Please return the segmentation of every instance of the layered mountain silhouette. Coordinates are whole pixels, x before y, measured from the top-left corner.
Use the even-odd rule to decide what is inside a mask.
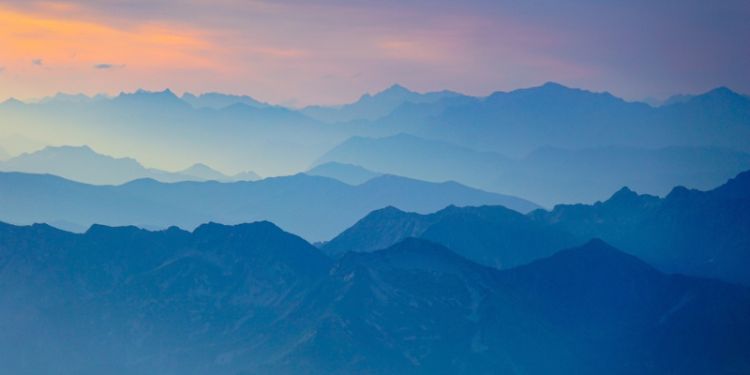
[[[251,172],[236,176],[228,176],[209,167],[204,164],[196,164],[184,170],[176,172],[170,172],[144,167],[136,160],[129,158],[115,158],[97,153],[88,146],[50,146],[35,152],[22,154],[4,161],[0,162],[0,170],[31,173],[39,173],[52,174],[69,179],[81,182],[95,184],[121,184],[134,180],[144,178],[150,178],[165,182],[190,181],[205,181],[210,180],[223,181],[255,179],[260,178]]]
[[[186,160],[199,161],[222,170],[244,170],[250,162],[261,175],[288,174],[306,169],[314,158],[348,136],[338,126],[322,124],[296,111],[272,106],[257,107],[241,102],[217,109],[209,107],[196,108],[170,91],[150,92],[140,90],[101,100],[77,102],[3,103],[0,107],[0,114],[4,119],[4,132],[22,135],[45,144],[86,144],[103,153],[130,156],[147,165],[184,165]],[[359,127],[347,127],[353,131]]]
[[[0,373],[81,375],[432,374],[749,374],[750,365],[750,98],[725,87],[648,104],[552,83],[477,98],[449,91],[418,93],[398,84],[345,105],[290,108],[262,102],[246,95],[139,90],[112,96],[62,93],[35,101],[6,100],[0,107]],[[143,165],[173,166],[174,172],[148,168]],[[218,171],[247,171],[230,176]]]
[[[435,243],[409,238],[386,249],[367,253],[349,253],[335,262],[327,258],[313,246],[267,222],[233,226],[204,224],[191,233],[174,228],[155,233],[131,227],[93,226],[84,234],[73,234],[42,225],[23,227],[0,224],[0,324],[4,330],[0,340],[4,369],[12,373],[113,374],[153,373],[170,374],[337,374],[366,373],[465,374],[519,372],[530,374],[672,373],[693,374],[730,374],[745,371],[750,355],[750,289],[705,279],[668,275],[597,240],[505,272],[478,265]]]
[[[5,371],[16,373],[54,372],[59,374],[120,373],[229,373],[216,362],[224,349],[229,350],[239,340],[251,339],[261,341],[262,337],[250,333],[274,321],[277,316],[292,306],[290,301],[298,297],[328,271],[330,261],[305,241],[266,222],[229,227],[213,224],[202,225],[191,233],[174,228],[160,232],[149,232],[132,227],[114,228],[93,225],[85,234],[71,234],[43,225],[20,228],[2,224],[0,237],[2,306],[0,313],[4,333],[0,350],[3,354]]]
[[[191,93],[185,93],[179,98],[196,108],[205,108],[222,109],[237,104],[242,104],[257,108],[262,108],[270,106],[247,95],[233,95],[214,92],[196,95]]]
[[[695,96],[685,101],[655,108],[643,103],[627,102],[608,93],[598,93],[570,88],[554,83],[548,83],[542,86],[505,92],[496,92],[487,97],[473,100],[457,99],[453,104],[449,100],[402,107],[379,121],[380,126],[389,127],[429,138],[441,139],[480,150],[497,152],[516,157],[522,156],[540,147],[581,148],[604,147],[614,145],[634,147],[659,148],[671,146],[698,146],[721,147],[749,152],[750,148],[745,140],[750,136],[750,98],[723,87]]]
[[[332,149],[318,159],[315,163],[322,164],[333,162],[354,164],[372,170],[434,181],[455,180],[476,186],[482,184],[488,172],[496,174],[506,168],[511,159],[496,153],[480,152],[446,142],[429,140],[406,134],[397,135],[383,138],[355,137],[351,138]]]
[[[329,177],[351,185],[358,185],[368,181],[374,178],[382,175],[382,173],[374,172],[359,166],[351,164],[332,162],[331,162],[318,165],[305,172],[305,174],[317,176]]]
[[[370,252],[388,247],[407,238],[416,237],[432,241],[448,247],[457,253],[478,263],[498,268],[508,268],[528,263],[536,259],[547,256],[562,248],[578,243],[579,239],[565,231],[537,223],[531,218],[501,206],[463,207],[451,206],[437,212],[427,215],[405,212],[394,207],[389,207],[372,212],[335,238],[321,247],[324,252],[335,257],[350,251],[361,252]]]
[[[481,191],[455,183],[431,183],[395,176],[385,175],[356,186],[352,186],[330,178],[301,174],[249,182],[220,183],[215,181],[197,182],[162,183],[151,179],[142,179],[115,186],[98,186],[79,183],[49,175],[14,173],[0,173],[0,220],[23,224],[42,222],[73,230],[81,230],[92,224],[123,225],[136,225],[148,228],[165,228],[173,225],[189,229],[209,221],[231,224],[260,220],[271,220],[287,230],[298,233],[309,240],[317,241],[330,239],[369,212],[378,208],[391,205],[407,210],[428,213],[452,204],[463,205],[498,204],[524,212],[539,208],[535,204],[519,198]]]
[[[212,168],[202,163],[197,163],[177,173],[196,177],[193,179],[188,179],[195,181],[218,181],[222,182],[235,181],[253,181],[261,179],[261,177],[252,171],[246,171],[230,176],[215,170]],[[165,182],[173,182],[171,181],[166,181],[162,179],[156,179]]]
[[[189,96],[179,97],[169,90],[158,92],[139,91],[91,100],[57,100],[26,103],[9,100],[0,105],[6,132],[36,139],[43,144],[87,144],[108,154],[127,155],[152,165],[166,156],[174,164],[186,160],[199,160],[222,170],[243,170],[250,160],[261,175],[279,175],[305,171],[321,155],[351,137],[387,137],[403,133],[422,138],[450,143],[480,153],[490,152],[519,159],[543,147],[568,150],[597,149],[612,147],[641,149],[688,148],[714,148],[750,152],[745,140],[750,139],[750,99],[727,88],[720,88],[673,103],[657,107],[625,101],[606,93],[595,93],[551,83],[541,86],[507,92],[498,92],[486,97],[471,97],[450,92],[416,93],[397,85],[378,94],[364,96],[356,103],[335,108],[310,107],[300,110],[261,105],[245,97],[210,93],[201,105]],[[347,160],[327,160],[354,164],[386,173],[410,175]],[[657,176],[660,172],[647,168],[642,172]]]
[[[336,107],[312,106],[302,109],[303,113],[313,118],[326,122],[345,122],[359,120],[376,120],[391,113],[402,105],[409,103],[433,103],[448,98],[462,98],[464,95],[449,91],[418,93],[410,90],[398,84],[394,84],[383,91],[373,95],[367,94],[362,95],[356,102]]]
[[[539,211],[532,214],[535,220],[566,231],[580,237],[587,237],[593,233],[617,247],[627,251],[666,271],[717,278],[750,285],[750,274],[744,265],[750,261],[750,237],[745,229],[750,223],[750,172],[743,172],[720,187],[706,192],[677,187],[662,199],[646,195],[640,195],[624,187],[605,202],[589,205],[562,205],[549,212]]]
[[[429,215],[404,212],[391,207],[372,212],[321,248],[330,255],[337,256],[348,251],[367,252],[389,246],[409,237],[419,237],[439,243],[468,258],[488,266],[506,268],[525,263],[551,254],[558,249],[595,237],[601,238],[665,271],[720,279],[750,285],[750,273],[745,266],[750,263],[750,236],[746,230],[750,224],[750,172],[744,172],[722,186],[706,192],[677,187],[664,198],[638,194],[627,188],[621,189],[608,200],[591,205],[558,205],[552,211],[538,210],[525,215],[500,207],[450,207]]]
[[[406,134],[399,135],[381,138],[353,137],[334,148],[319,158],[317,163],[349,163],[369,169],[431,181],[453,180],[486,190],[522,196],[549,207],[559,203],[590,203],[607,198],[613,191],[625,185],[646,193],[665,195],[676,185],[708,190],[740,172],[750,168],[750,154],[712,147],[672,147],[657,149],[626,147],[608,147],[581,149],[564,149],[552,147],[543,147],[521,158],[510,158],[494,152],[481,152],[446,142],[425,139]]]

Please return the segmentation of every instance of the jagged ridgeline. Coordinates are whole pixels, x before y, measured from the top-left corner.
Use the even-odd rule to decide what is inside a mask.
[[[531,374],[669,373],[714,374],[742,372],[750,353],[750,289],[718,281],[665,274],[597,239],[520,267],[502,271],[475,263],[442,246],[422,239],[405,239],[386,249],[365,253],[348,253],[334,262],[305,241],[267,222],[233,226],[206,224],[189,233],[175,228],[157,232],[128,227],[94,226],[83,234],[70,234],[45,225],[0,227],[0,286],[3,368],[10,373],[108,374],[333,374],[367,373],[470,374],[520,371]]]
[[[750,21],[750,0],[692,1],[598,1],[156,0],[0,0],[0,375],[750,375]]]
[[[0,105],[3,126],[0,130],[0,148],[6,149],[6,159],[48,145],[87,145],[103,154],[129,157],[157,171],[141,171],[121,160],[117,168],[105,168],[96,176],[81,166],[68,167],[58,152],[58,161],[39,166],[39,155],[12,160],[0,170],[51,173],[82,182],[97,183],[121,183],[141,176],[170,182],[191,179],[253,179],[238,173],[250,170],[262,176],[290,175],[328,163],[351,164],[381,174],[390,174],[434,182],[452,181],[491,192],[519,196],[547,207],[562,203],[591,203],[604,198],[623,185],[644,193],[662,195],[678,185],[702,189],[709,188],[750,167],[750,98],[722,86],[698,95],[683,96],[657,106],[623,100],[608,93],[593,92],[549,83],[540,86],[475,97],[448,91],[418,93],[398,85],[343,106],[312,106],[300,109],[271,105],[243,96],[214,93],[202,95],[184,94],[180,97],[171,91],[123,93],[114,97],[55,96],[36,102],[6,101]],[[224,172],[224,176],[201,168],[186,168],[194,164],[203,164]],[[362,170],[356,178],[341,177],[347,182],[362,182]]]
[[[747,270],[748,174],[744,173],[707,193],[678,188],[663,199],[622,189],[609,200],[595,205],[559,206],[551,211],[537,210],[525,215],[501,206],[450,207],[431,214],[408,213],[392,207],[374,211],[333,240],[316,247],[266,221],[232,226],[204,223],[191,232],[172,227],[161,231],[95,225],[79,235],[41,224],[29,226],[0,225],[0,350],[6,358],[2,366],[11,373],[112,374],[342,374],[359,373],[474,374],[478,373],[573,374],[630,373],[731,374],[745,371],[750,357],[750,293]],[[621,251],[597,237],[619,244]]]

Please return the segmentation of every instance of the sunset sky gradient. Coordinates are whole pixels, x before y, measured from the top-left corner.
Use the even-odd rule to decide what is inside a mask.
[[[326,0],[320,1],[212,0],[138,0],[10,1],[0,1],[0,101],[10,97],[25,99],[38,98],[59,92],[114,95],[122,91],[171,89],[179,93],[215,91],[250,95],[273,103],[300,106],[312,103],[331,104],[352,101],[363,92],[376,92],[396,82],[419,91],[449,89],[477,95],[554,81],[635,99],[705,91],[723,85],[745,93],[750,92],[750,2],[742,0],[710,1],[548,1],[412,1]]]

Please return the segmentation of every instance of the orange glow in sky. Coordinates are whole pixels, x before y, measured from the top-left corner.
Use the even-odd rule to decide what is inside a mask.
[[[103,24],[72,19],[56,18],[0,8],[0,49],[4,78],[9,81],[0,90],[0,96],[33,96],[38,86],[27,84],[28,80],[58,84],[61,89],[75,90],[77,86],[83,88],[88,85],[76,85],[82,78],[97,79],[97,74],[107,73],[99,90],[106,91],[112,80],[126,83],[125,69],[129,76],[150,77],[157,80],[171,69],[182,71],[199,70],[220,70],[222,65],[213,59],[217,54],[217,46],[211,43],[201,30],[162,24],[144,24],[131,28],[120,29]]]
[[[728,0],[719,8],[707,2],[693,2],[676,7],[667,2],[632,5],[616,2],[511,2],[476,0],[355,1],[325,0],[165,0],[134,1],[90,0],[0,0],[0,101],[10,97],[29,99],[60,93],[112,94],[139,89],[201,92],[214,91],[251,95],[261,100],[287,105],[336,104],[354,100],[364,92],[374,92],[398,83],[419,91],[448,89],[478,95],[553,81],[599,91],[609,91],[626,98],[663,97],[677,93],[701,92],[723,85],[750,92],[748,39],[750,35],[750,8],[745,0]]]

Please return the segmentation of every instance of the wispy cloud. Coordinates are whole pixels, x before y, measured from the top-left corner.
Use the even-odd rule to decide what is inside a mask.
[[[118,64],[102,63],[98,63],[93,65],[93,68],[99,70],[108,70],[120,68],[124,68],[126,66],[123,64]]]
[[[40,66],[44,65],[44,63],[43,59],[37,58],[31,61],[32,64],[36,66]]]

